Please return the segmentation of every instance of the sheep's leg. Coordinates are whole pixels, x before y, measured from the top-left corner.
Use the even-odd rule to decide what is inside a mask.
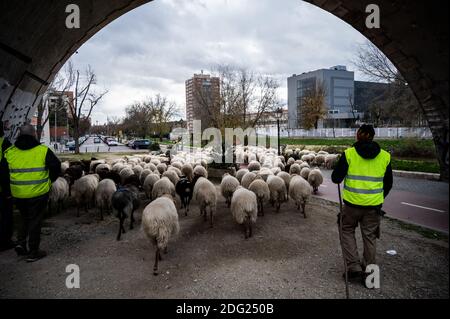
[[[155,276],[158,275],[158,261],[160,257],[159,254],[160,256],[159,252],[159,248],[157,246],[155,254],[155,261],[154,266],[153,273]]]
[[[247,229],[248,226],[246,221],[245,220],[243,226],[244,230],[244,238],[247,239],[248,239],[248,235],[246,234],[248,234]]]
[[[121,237],[122,229],[122,221],[120,217],[119,218],[119,230],[116,240],[119,241]]]
[[[99,205],[100,207],[99,206],[100,212],[100,220],[103,221],[104,220],[103,215],[103,205]]]
[[[249,235],[250,239],[252,236],[252,223],[250,219],[248,219]]]
[[[306,203],[302,203],[301,207],[302,205],[302,211],[305,219],[307,217],[306,214],[305,207]]]
[[[211,206],[210,209],[210,227],[213,227],[213,210]]]
[[[204,222],[205,221],[207,221],[207,210],[205,206],[203,209]]]
[[[263,200],[261,198],[260,200],[260,206],[261,212],[261,216],[264,216],[263,204]]]
[[[189,215],[187,214],[188,212],[188,207],[189,203],[188,202],[188,198],[183,198],[183,200],[185,211],[185,216]]]
[[[134,222],[135,221],[134,218],[133,210],[131,211],[130,222],[130,230],[134,229],[133,228]]]
[[[278,200],[276,203],[276,212],[279,213],[280,207],[280,203]]]

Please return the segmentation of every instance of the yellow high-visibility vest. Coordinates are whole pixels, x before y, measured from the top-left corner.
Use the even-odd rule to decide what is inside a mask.
[[[344,182],[343,199],[352,204],[363,206],[377,206],[383,203],[384,201],[383,179],[386,171],[386,169],[390,162],[390,154],[382,149],[374,159],[366,159],[360,156],[354,147],[345,150],[345,155],[348,165],[348,171]]]
[[[32,198],[43,195],[49,192],[51,186],[51,182],[49,178],[49,172],[45,165],[45,160],[48,148],[43,145],[39,145],[31,149],[22,150],[14,146],[9,147],[4,154],[8,164],[10,176],[11,195],[16,198]]]

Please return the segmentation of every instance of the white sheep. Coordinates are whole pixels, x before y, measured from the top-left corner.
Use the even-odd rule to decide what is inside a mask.
[[[190,181],[194,180],[193,179],[193,169],[191,164],[187,163],[186,163],[182,165],[181,170],[182,174]]]
[[[277,175],[273,173],[271,169],[263,167],[264,168],[261,168],[257,174],[257,176],[261,176],[264,181],[267,181],[267,179],[269,175]],[[248,188],[247,186],[246,188]]]
[[[132,170],[135,175],[139,177],[143,170],[143,167],[139,165],[137,165],[133,167]]]
[[[63,161],[65,162],[61,162],[61,175],[64,175],[66,170],[68,169],[70,165],[68,161]]]
[[[175,171],[171,170],[165,170],[167,171],[163,172],[162,177],[166,177],[172,182],[174,186],[178,183],[179,179],[179,177],[177,173]]]
[[[227,173],[225,173],[222,178],[222,180],[220,186],[222,195],[225,197],[226,201],[228,207],[230,207],[232,197],[234,192],[240,184],[238,180],[233,176],[232,176]]]
[[[151,170],[146,168],[147,169],[144,169],[141,173],[139,177],[140,183],[143,186],[145,180],[147,176],[151,174],[152,172]]]
[[[280,173],[276,174],[278,176],[283,179],[283,180],[285,183],[287,191],[289,190],[289,185],[291,177],[291,175],[289,173],[285,172],[278,172]]]
[[[261,165],[258,161],[254,160],[252,160],[248,165],[247,169],[251,172],[252,171],[256,171],[261,169]]]
[[[55,182],[52,183],[51,188],[49,195],[49,198],[48,209],[51,215],[51,207],[56,205],[57,213],[60,213],[61,208],[63,205],[65,200],[68,198],[69,194],[69,184],[67,180],[66,179],[62,177],[58,177]]]
[[[167,165],[165,163],[161,163],[156,166],[156,167],[159,173],[162,174],[167,170]]]
[[[248,189],[249,185],[254,181],[257,175],[253,172],[248,172],[242,177],[241,184],[243,187]]]
[[[193,170],[193,172],[194,176],[207,178],[208,176],[207,170],[201,165],[197,165]]]
[[[239,169],[236,173],[236,177],[240,183],[242,181],[242,177],[247,173],[249,172],[249,170],[244,168],[243,169]]]
[[[100,211],[100,219],[103,220],[103,210],[105,209],[109,211],[112,209],[111,202],[112,196],[117,189],[115,184],[113,180],[109,179],[104,179],[98,183],[98,186],[95,192],[95,194],[96,204]]]
[[[329,154],[325,156],[325,167],[328,169],[332,169],[335,165],[339,159],[340,156],[337,154]]]
[[[81,204],[84,204],[86,212],[88,211],[88,206],[90,203],[94,203],[95,195],[95,190],[97,189],[99,181],[99,174],[91,174],[80,177],[82,178],[75,181],[72,187],[71,194],[75,199],[77,206],[77,217],[81,216],[79,211]]]
[[[173,166],[169,166],[167,170],[168,171],[172,171],[176,173],[179,178],[180,176],[181,178],[182,174],[181,170],[176,167]]]
[[[161,256],[160,251],[162,250],[166,253],[167,251],[168,243],[171,236],[176,235],[179,231],[178,213],[173,200],[167,195],[164,196],[157,199],[147,205],[143,211],[142,218],[142,229],[145,234],[152,242],[156,246],[154,267],[153,272],[154,276],[158,274],[158,261],[161,260]]]
[[[210,211],[210,226],[213,227],[213,220],[216,208],[217,196],[216,189],[214,185],[207,179],[203,177],[199,177],[194,186],[193,197],[199,204],[201,216],[203,214],[205,222],[207,219],[207,207]]]
[[[235,220],[239,224],[243,224],[245,233],[245,239],[252,237],[252,225],[256,222],[258,210],[257,196],[253,192],[246,189],[241,186],[234,192],[231,202],[231,212]]]
[[[152,199],[152,190],[154,185],[160,178],[161,177],[157,174],[153,173],[151,174],[149,174],[145,179],[143,185],[143,189],[145,193],[147,198]]]
[[[320,169],[316,168],[315,168],[311,170],[308,176],[308,182],[312,187],[315,195],[317,193],[318,189],[318,188],[323,182],[323,177],[321,172]]]
[[[152,190],[152,199],[155,199],[160,197],[166,194],[172,196],[174,199],[176,195],[175,191],[175,187],[168,177],[163,177],[154,183]]]
[[[301,172],[301,168],[299,164],[295,163],[290,166],[289,174],[294,175],[300,175]]]
[[[123,184],[127,178],[135,174],[134,173],[134,172],[130,167],[126,166],[121,170],[120,169],[119,175],[121,179],[121,183]]]
[[[272,204],[276,206],[276,212],[278,213],[282,202],[285,202],[287,199],[287,191],[286,186],[284,181],[281,177],[273,175],[270,175],[268,178],[267,183],[269,187],[270,193],[270,200]]]
[[[294,201],[298,209],[300,209],[301,206],[305,219],[306,215],[305,206],[309,197],[311,194],[311,187],[307,181],[301,176],[296,175],[291,178],[289,189],[289,194],[290,198]]]
[[[300,176],[304,178],[306,180],[307,180],[311,170],[310,169],[309,167],[305,167],[301,169]]]
[[[270,198],[270,190],[267,183],[262,179],[258,176],[250,185],[248,189],[254,193],[256,195],[258,203],[258,214],[262,216],[264,216],[264,209],[263,211],[264,202],[269,200]]]

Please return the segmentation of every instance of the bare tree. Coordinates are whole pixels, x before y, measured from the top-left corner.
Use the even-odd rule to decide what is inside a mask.
[[[143,103],[148,109],[151,119],[151,123],[153,130],[159,137],[160,141],[162,141],[163,135],[169,133],[170,129],[170,121],[175,116],[179,114],[179,109],[175,102],[168,101],[167,98],[157,93],[154,98],[149,98]]]
[[[96,85],[96,76],[90,65],[86,68],[84,76],[80,74],[80,70],[74,70],[72,65],[68,63],[66,70],[66,76],[69,78],[74,79],[74,98],[69,104],[69,110],[75,143],[75,153],[79,153],[79,138],[81,134],[81,127],[82,120],[89,120],[92,111],[98,103],[109,91],[105,90],[99,93],[95,91],[93,87]]]
[[[200,118],[209,122],[210,126],[216,127],[222,131],[227,127],[240,127],[244,128],[257,126],[265,113],[274,111],[280,104],[277,92],[279,85],[277,81],[271,77],[258,74],[246,69],[238,69],[231,66],[223,65],[218,65],[215,71],[210,72],[220,79],[220,92],[216,97],[214,92],[205,89],[199,85],[195,89],[196,98],[199,109],[197,113]]]
[[[307,130],[318,127],[318,121],[325,118],[328,112],[328,109],[325,101],[326,97],[326,90],[325,85],[322,81],[318,81],[313,87],[305,91],[304,94],[300,100],[301,105],[300,107],[301,111],[301,115],[302,125]]]
[[[150,131],[151,121],[151,115],[148,109],[144,103],[140,102],[136,102],[126,108],[126,114],[123,125],[128,134],[134,136],[139,136],[143,138],[147,138],[146,137]]]

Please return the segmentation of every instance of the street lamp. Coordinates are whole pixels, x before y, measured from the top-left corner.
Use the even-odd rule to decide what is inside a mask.
[[[280,146],[280,120],[282,116],[283,112],[283,110],[280,106],[280,108],[277,108],[277,109],[274,113],[277,120],[277,131],[278,149],[278,153],[279,157],[281,155]]]

